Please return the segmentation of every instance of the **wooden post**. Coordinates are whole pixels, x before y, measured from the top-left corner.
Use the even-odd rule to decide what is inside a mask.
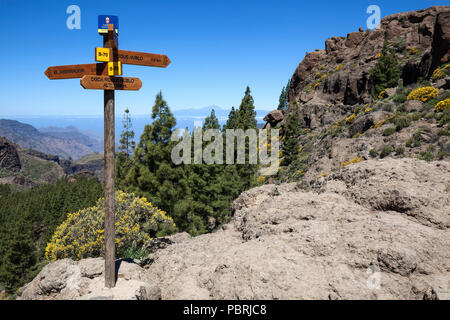
[[[115,116],[115,109],[114,90],[104,90],[104,182],[105,204],[105,218],[104,222],[105,228],[104,236],[105,246],[105,285],[107,288],[111,288],[115,287],[116,280],[115,265],[115,211],[114,200],[115,196],[114,185],[114,181],[115,165],[114,161],[115,151],[115,132],[114,128],[115,124],[114,120]],[[110,47],[110,43],[108,38],[108,34],[103,35],[103,43],[104,47]]]
[[[114,189],[115,159],[115,140],[114,117],[115,110],[114,90],[139,90],[142,85],[141,79],[129,77],[115,77],[109,75],[122,75],[121,67],[122,63],[147,66],[161,67],[165,68],[171,63],[170,59],[165,55],[119,50],[118,37],[113,24],[108,24],[108,32],[103,34],[103,46],[109,54],[107,59],[96,51],[96,60],[104,63],[56,66],[50,67],[44,73],[50,79],[62,79],[81,78],[80,85],[86,89],[104,90],[104,172],[105,206],[104,232],[105,254],[105,286],[109,288],[115,287],[116,278],[115,261],[115,209],[114,202],[115,194]],[[104,25],[99,19],[99,29],[104,30]],[[114,16],[117,23],[119,18]],[[105,16],[105,22],[109,19]]]

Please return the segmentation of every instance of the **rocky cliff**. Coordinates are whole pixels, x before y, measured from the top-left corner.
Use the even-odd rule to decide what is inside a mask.
[[[103,179],[103,167],[102,156],[100,160],[90,161],[92,157],[84,157],[82,163],[72,162],[55,155],[50,155],[31,149],[22,149],[16,144],[3,137],[0,136],[0,184],[6,184],[13,185],[20,189],[27,188],[31,188],[37,185],[48,183],[53,183],[60,178],[67,177],[72,180],[77,176],[85,176],[89,178]]]
[[[271,112],[266,118],[266,127],[280,128],[282,136],[285,130],[288,117],[295,112],[299,115],[299,160],[285,168],[281,168],[279,175],[272,182],[302,181],[307,185],[322,177],[332,173],[351,163],[372,159],[413,157],[429,161],[450,159],[450,109],[438,110],[435,106],[440,102],[450,101],[450,6],[440,6],[417,11],[401,13],[385,17],[378,28],[374,30],[351,32],[345,37],[333,37],[325,41],[325,49],[307,53],[292,77],[289,90],[289,110]],[[397,62],[388,68],[400,70],[399,82],[375,95],[371,71],[378,62],[385,44]],[[409,99],[409,93],[423,87],[436,91],[433,99]]]
[[[370,75],[370,70],[375,64],[385,42],[391,43],[397,52],[402,75],[403,85],[415,84],[419,78],[429,78],[435,69],[440,65],[450,61],[450,6],[435,6],[424,10],[400,13],[388,16],[382,19],[380,26],[372,31],[360,29],[359,31],[349,33],[346,37],[333,37],[325,40],[325,49],[307,53],[305,57],[295,71],[290,83],[289,94],[289,102],[308,103],[316,105],[350,105],[371,103],[373,99],[371,92],[373,85]]]
[[[0,137],[0,168],[12,171],[12,172],[16,172],[20,171],[21,167],[20,159],[17,150],[17,146],[12,143],[3,137]]]
[[[142,267],[127,261],[118,262],[118,280],[116,289],[103,289],[103,258],[88,259],[77,262],[67,259],[51,263],[29,284],[20,291],[20,299],[430,299],[449,299],[450,257],[449,249],[450,243],[450,164],[446,162],[427,162],[415,159],[387,159],[378,161],[371,160],[348,166],[332,176],[322,178],[307,190],[300,188],[298,184],[266,185],[245,192],[233,203],[234,219],[214,233],[192,238],[185,234],[180,234],[164,239],[157,239],[149,248],[151,253]]]

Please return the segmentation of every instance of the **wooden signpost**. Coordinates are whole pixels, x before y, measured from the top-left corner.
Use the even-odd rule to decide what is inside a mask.
[[[105,212],[105,233],[105,286],[111,288],[115,286],[116,279],[115,268],[115,220],[114,197],[114,180],[115,130],[114,126],[115,90],[138,90],[143,86],[140,78],[124,77],[115,77],[122,74],[122,64],[128,64],[157,67],[167,67],[171,61],[166,55],[120,50],[118,48],[118,16],[99,16],[99,24],[98,31],[103,37],[103,48],[95,48],[95,60],[102,63],[56,66],[47,68],[45,74],[50,80],[80,78],[80,85],[85,89],[104,90],[104,172]]]
[[[95,76],[97,75],[87,75],[82,78],[80,82],[81,86],[85,89],[115,90],[139,90],[143,84],[139,78],[123,77]]]
[[[45,74],[50,80],[61,79],[82,78],[85,75],[108,75],[107,63],[93,63],[91,64],[68,65],[49,67],[45,72]]]
[[[169,58],[165,55],[148,53],[129,51],[123,50],[118,50],[118,61],[124,64],[138,65],[145,66],[160,67],[164,68],[168,66],[171,62]],[[100,48],[96,48],[95,53],[95,57],[96,61],[103,62],[108,62],[113,61],[113,55],[110,49]]]

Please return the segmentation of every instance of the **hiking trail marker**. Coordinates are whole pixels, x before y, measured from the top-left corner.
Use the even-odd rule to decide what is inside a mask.
[[[47,68],[45,74],[50,80],[80,78],[80,85],[85,89],[104,90],[104,181],[105,203],[105,233],[105,286],[111,288],[115,286],[116,280],[116,271],[115,262],[116,258],[115,241],[114,175],[115,135],[114,120],[115,98],[115,90],[138,90],[143,86],[140,78],[124,77],[115,77],[122,74],[122,64],[128,64],[166,68],[171,62],[167,55],[120,50],[118,48],[118,16],[98,16],[98,33],[103,36],[103,48],[95,48],[95,60],[101,63],[55,66]]]

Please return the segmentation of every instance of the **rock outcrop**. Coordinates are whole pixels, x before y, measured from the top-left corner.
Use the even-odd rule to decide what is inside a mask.
[[[151,279],[145,274],[144,270],[136,264],[125,261],[118,261],[116,265],[117,271],[117,280],[115,288],[109,289],[104,287],[104,259],[100,258],[90,258],[76,262],[69,259],[65,259],[54,262],[46,266],[34,280],[20,290],[19,295],[21,300],[34,300],[41,299],[46,300],[57,299],[61,300],[65,299],[94,300],[158,300],[161,296],[160,289],[151,283]]]
[[[234,219],[215,232],[194,238],[181,234],[168,241],[158,240],[152,247],[148,265],[143,270],[136,266],[123,264],[134,271],[129,279],[140,283],[129,287],[130,294],[122,295],[101,291],[103,266],[102,260],[83,260],[77,263],[67,260],[51,263],[29,284],[21,290],[21,299],[55,299],[104,297],[113,298],[122,297],[136,299],[139,291],[152,292],[148,298],[177,299],[445,299],[449,297],[450,259],[450,196],[450,164],[446,162],[427,162],[415,159],[385,159],[377,161],[371,160],[345,166],[341,170],[310,184],[307,189],[296,183],[276,185],[266,185],[246,191],[233,203]],[[71,279],[81,277],[80,289],[70,289]],[[125,285],[119,269],[118,290]],[[82,271],[95,261],[94,271]]]
[[[9,141],[3,137],[0,137],[0,167],[8,170],[12,172],[18,172],[22,168],[19,156],[17,150],[18,146]]]
[[[263,118],[263,119],[266,123],[264,127],[268,129],[273,128],[280,122],[284,119],[284,117],[283,113],[279,110],[274,110],[270,112]]]
[[[370,77],[370,69],[374,66],[385,41],[391,42],[398,52],[403,82],[406,85],[417,82],[418,77],[429,78],[434,70],[440,65],[450,61],[450,6],[434,6],[424,10],[394,14],[383,18],[379,27],[373,30],[352,32],[345,37],[333,37],[325,40],[325,49],[307,53],[292,77],[289,92],[289,99],[291,103],[297,101],[303,103],[308,102],[313,105],[321,105],[336,104],[351,105],[368,103],[372,102],[371,91],[373,86]]]
[[[58,131],[54,128],[48,128],[43,132],[30,125],[13,120],[4,119],[0,119],[0,135],[17,144],[23,149],[31,149],[39,151],[42,153],[56,155],[61,158],[64,158],[68,160],[77,159],[81,157],[94,152],[103,150],[102,143],[79,132],[73,128],[67,128],[68,131]]]

